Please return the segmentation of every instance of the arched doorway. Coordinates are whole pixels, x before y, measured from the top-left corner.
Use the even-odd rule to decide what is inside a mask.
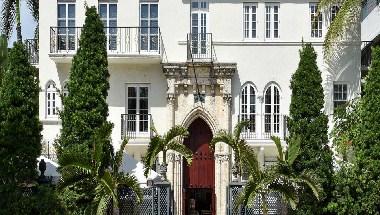
[[[196,210],[200,214],[205,214],[215,215],[215,164],[213,152],[210,150],[209,145],[212,139],[212,131],[206,122],[202,118],[198,118],[192,122],[188,129],[189,133],[189,137],[184,140],[184,144],[192,150],[193,154],[192,166],[188,166],[186,162],[184,162],[184,172],[183,176],[184,194],[184,214],[189,215],[192,210]]]

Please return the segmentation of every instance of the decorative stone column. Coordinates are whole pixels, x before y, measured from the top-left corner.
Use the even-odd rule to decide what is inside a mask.
[[[217,214],[227,214],[227,210],[226,204],[228,196],[227,195],[227,188],[229,184],[229,179],[230,174],[229,171],[230,153],[218,153],[216,152],[214,156],[215,156],[215,180],[216,208]]]

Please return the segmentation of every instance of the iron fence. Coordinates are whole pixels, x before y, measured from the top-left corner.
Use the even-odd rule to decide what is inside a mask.
[[[121,138],[123,139],[127,137],[131,139],[142,138],[151,138],[152,136],[151,126],[152,124],[152,119],[151,114],[122,114],[121,117]]]
[[[213,54],[212,33],[189,33],[187,36],[187,56],[188,60],[208,60],[212,61],[213,55]]]
[[[25,45],[27,50],[29,62],[33,65],[38,64],[39,62],[39,57],[38,40],[36,39],[28,39],[26,40],[25,41]]]
[[[106,34],[107,42],[107,50],[109,54],[161,54],[161,46],[162,40],[159,27],[105,27],[104,30]],[[67,53],[72,53],[76,52],[80,45],[80,38],[82,31],[82,27],[50,27],[50,53],[62,54]]]
[[[263,213],[261,205],[262,205],[262,199],[258,196],[252,204],[251,206],[236,206],[237,202],[238,195],[242,192],[243,188],[243,184],[230,184],[229,189],[228,210],[228,215],[262,215]],[[287,207],[283,202],[281,197],[279,193],[271,192],[267,197],[266,201],[268,205],[268,215],[283,215],[287,214]]]

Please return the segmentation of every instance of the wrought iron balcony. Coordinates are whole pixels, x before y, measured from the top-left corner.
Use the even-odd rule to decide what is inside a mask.
[[[192,60],[199,61],[199,60],[204,61],[212,61],[213,59],[213,49],[212,34],[210,33],[189,33],[187,36],[187,56],[188,60]]]
[[[132,139],[143,138],[151,138],[152,136],[151,126],[152,124],[152,119],[151,114],[122,114],[121,117],[121,138],[123,139],[128,138]]]
[[[241,131],[241,138],[248,140],[269,140],[272,136],[276,136],[284,140],[287,135],[286,115],[276,114],[271,114],[243,114],[239,115],[239,121],[249,121],[249,125]]]
[[[121,55],[161,55],[161,36],[159,27],[106,27],[105,30],[107,38],[107,46],[108,54]],[[50,54],[74,54],[79,47],[80,38],[82,27],[50,27]]]
[[[29,61],[32,65],[35,65],[39,63],[39,57],[38,40],[36,39],[26,39],[25,42],[25,46],[27,50]]]

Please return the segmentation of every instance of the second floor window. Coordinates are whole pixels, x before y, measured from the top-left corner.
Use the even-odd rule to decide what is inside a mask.
[[[115,3],[99,3],[99,12],[101,20],[102,21],[105,28],[105,32],[107,37],[108,45],[108,50],[117,50],[117,4]]]
[[[244,11],[243,17],[244,27],[244,38],[256,38],[257,36],[257,4],[253,3],[244,3],[243,9]]]
[[[267,4],[265,10],[266,8],[266,12],[265,17],[266,18],[265,23],[265,34],[266,38],[278,38],[279,36],[279,5],[271,4]]]
[[[314,38],[321,38],[322,36],[322,26],[323,22],[322,15],[321,13],[318,13],[318,8],[317,3],[313,3],[311,4],[310,5],[310,9],[311,27],[311,37]]]
[[[242,121],[248,121],[250,122],[248,128],[247,126],[246,132],[255,132],[256,130],[256,119],[255,121],[256,115],[256,95],[254,87],[250,84],[247,84],[242,88],[241,93],[241,115],[240,117]]]
[[[347,96],[348,92],[347,88],[347,84],[341,83],[334,83],[333,90],[333,100],[334,108],[336,108],[339,106],[343,105],[347,103]]]
[[[156,3],[142,3],[140,6],[140,25],[141,29],[140,40],[140,49],[144,51],[158,51],[159,47],[158,48],[159,40],[158,15],[158,4]]]
[[[127,85],[127,131],[131,131],[139,133],[145,132],[149,132],[149,119],[150,121],[149,114],[149,89],[147,85]]]
[[[58,115],[57,106],[58,92],[57,90],[54,82],[50,81],[46,86],[46,117],[54,117]]]
[[[339,11],[339,6],[335,5],[333,5],[330,10],[330,22],[332,22],[335,18],[337,15]]]
[[[57,8],[57,23],[58,27],[57,28],[58,50],[75,50],[76,36],[75,37],[76,32],[75,25],[75,3],[73,3],[59,2]]]

